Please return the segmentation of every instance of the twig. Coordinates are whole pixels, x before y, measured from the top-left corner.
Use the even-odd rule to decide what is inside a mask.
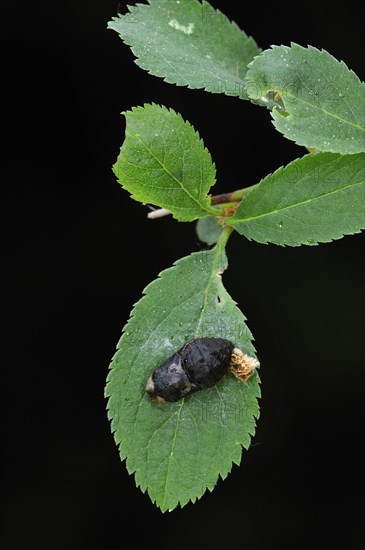
[[[254,186],[250,186],[250,187],[227,193],[211,196],[211,204],[212,206],[229,203],[240,202],[248,193]],[[148,213],[147,216],[148,219],[156,219],[167,216],[173,214],[169,210],[162,208],[160,209],[155,209]]]

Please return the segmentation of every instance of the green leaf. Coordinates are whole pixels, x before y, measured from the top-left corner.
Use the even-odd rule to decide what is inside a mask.
[[[155,76],[163,77],[166,82],[189,87],[193,89],[201,88],[214,93],[222,93],[247,99],[244,84],[247,66],[260,51],[253,39],[240,30],[234,22],[230,22],[220,11],[213,9],[208,2],[201,3],[196,0],[149,0],[149,5],[138,4],[129,8],[130,12],[113,19],[108,27],[118,32],[125,43],[129,45],[137,58],[136,62],[139,66]]]
[[[170,210],[175,218],[181,221],[190,221],[211,213],[217,213],[210,206],[210,199],[207,194],[211,186],[215,184],[215,169],[210,154],[191,125],[183,120],[180,115],[164,107],[147,105],[135,108],[125,114],[127,123],[125,140],[116,163],[113,168],[116,175],[123,188],[130,192],[134,199],[144,204],[149,203]]]
[[[222,232],[223,228],[219,223],[217,218],[212,216],[206,216],[197,220],[196,229],[197,235],[200,241],[204,242],[208,244],[213,244],[217,242]]]
[[[263,104],[266,100],[273,106],[271,91],[277,92],[278,101],[272,111],[273,124],[284,136],[300,145],[324,151],[352,154],[365,151],[365,87],[354,72],[350,71],[344,63],[338,61],[327,52],[313,47],[304,48],[296,44],[290,46],[274,46],[257,57],[252,63],[247,73],[246,89],[249,97]]]
[[[108,400],[108,415],[112,422],[112,429],[122,460],[126,459],[127,472],[135,475],[136,483],[162,511],[171,510],[180,504],[182,506],[201,497],[207,489],[212,491],[219,477],[225,479],[234,464],[240,464],[242,447],[247,449],[255,429],[255,420],[258,416],[259,379],[257,373],[246,383],[240,382],[229,372],[215,387],[192,394],[176,403],[157,404],[149,400],[144,390],[147,379],[157,367],[183,346],[185,342],[200,336],[221,337],[229,339],[238,347],[253,355],[252,336],[245,324],[244,317],[222,285],[221,274],[227,264],[224,249],[218,244],[214,249],[193,254],[178,261],[173,267],[162,272],[159,277],[145,289],[144,296],[135,306],[112,362],[106,389]]]
[[[240,204],[234,216],[227,219],[226,223],[230,225],[243,235],[258,242],[295,246],[302,244],[314,244],[339,239],[344,235],[357,233],[365,227],[365,157],[363,153],[355,155],[342,155],[330,153],[319,153],[304,156],[263,179],[246,197]]]

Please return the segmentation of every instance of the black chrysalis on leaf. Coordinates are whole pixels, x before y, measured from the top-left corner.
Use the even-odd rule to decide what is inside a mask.
[[[167,402],[174,402],[191,393],[214,386],[219,382],[230,368],[234,375],[242,381],[246,381],[252,374],[258,362],[234,347],[233,343],[225,339],[204,337],[195,339],[187,343],[161,366],[157,368],[149,378],[146,385],[146,391],[152,400],[160,403]]]

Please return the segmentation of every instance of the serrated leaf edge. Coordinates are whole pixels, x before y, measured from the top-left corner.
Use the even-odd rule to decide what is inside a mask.
[[[202,150],[208,155],[214,172],[214,177],[208,191],[212,189],[216,183],[216,165],[213,160],[210,152],[199,133],[192,124],[179,113],[170,107],[152,102],[153,103],[144,103],[143,106],[134,106],[130,109],[122,112],[126,119],[126,138],[120,149],[120,154],[124,148],[128,133],[127,114],[151,110],[156,106],[163,111],[173,114],[187,126],[192,129],[193,133],[197,138],[197,142],[202,146]],[[176,212],[172,212],[172,216],[179,221],[193,221],[207,215],[219,216],[219,212],[210,206],[210,196],[208,194],[202,199],[207,201],[203,205],[194,197],[176,177],[172,176],[182,189],[197,205],[196,209],[198,213],[195,218],[179,216]],[[124,190],[128,192],[133,199],[145,205],[147,201],[141,201],[136,193],[132,192],[125,187],[117,172],[118,159],[113,166],[113,173],[116,175],[118,182]],[[186,210],[192,211],[195,208],[189,207],[170,205],[163,203],[163,207],[169,210],[169,208],[181,211]],[[144,147],[149,148],[142,142]],[[160,159],[156,160],[160,163]],[[162,206],[160,205],[156,203],[157,206]]]
[[[202,252],[194,252],[188,256],[177,260],[170,267],[165,269],[158,274],[157,278],[146,286],[142,292],[142,296],[133,306],[129,319],[123,328],[121,337],[118,342],[116,351],[112,358],[108,368],[109,370],[104,395],[107,400],[106,410],[111,427],[111,431],[118,449],[121,460],[125,461],[127,470],[129,474],[134,476],[136,485],[144,494],[146,491],[154,505],[160,508],[162,512],[171,511],[179,506],[182,507],[190,502],[194,503],[198,500],[202,498],[207,491],[212,492],[216,486],[220,479],[225,480],[232,470],[233,465],[240,465],[242,457],[242,449],[248,449],[256,431],[257,421],[260,415],[260,410],[258,402],[261,396],[260,383],[258,372],[252,377],[251,382],[257,384],[253,396],[256,401],[255,411],[252,416],[252,427],[247,430],[247,437],[248,441],[246,444],[239,442],[228,458],[230,465],[225,474],[218,471],[214,473],[215,480],[214,485],[204,487],[200,493],[194,497],[184,500],[179,499],[175,507],[170,509],[164,506],[164,502],[158,503],[156,498],[151,495],[148,487],[142,487],[136,476],[136,470],[128,467],[128,457],[123,454],[121,447],[121,439],[116,436],[117,430],[113,424],[113,418],[110,414],[110,402],[113,397],[108,391],[114,366],[114,361],[120,349],[123,340],[127,335],[127,331],[130,321],[134,318],[136,311],[136,307],[148,298],[147,295],[149,289],[156,281],[161,279],[164,274],[173,270],[188,257],[200,255]],[[214,277],[219,275],[219,270],[215,271],[215,268],[213,264],[211,275],[209,279],[209,287]],[[183,399],[181,406],[174,414],[180,413],[184,404]],[[255,341],[251,332],[249,331],[251,342]],[[237,302],[231,298],[235,306],[237,306]],[[210,251],[212,251],[219,246],[215,245]],[[246,321],[245,315],[241,312],[244,321]],[[175,427],[175,434],[176,436],[177,427]],[[225,291],[224,283],[221,283]],[[239,456],[235,456],[238,450]],[[220,255],[217,253],[216,258]]]
[[[306,246],[317,246],[320,244],[327,244],[339,240],[344,237],[361,233],[365,228],[365,213],[364,216],[364,223],[357,229],[350,232],[341,233],[327,240],[319,240],[315,242],[303,242],[294,244],[286,243],[275,243],[269,240],[257,239],[244,235],[247,240],[256,242],[263,245],[274,244],[276,246],[293,248],[305,245]],[[313,157],[317,155],[322,155],[331,154],[339,156],[337,157],[346,156],[352,156],[352,154],[341,155],[340,153],[334,153],[330,151],[319,151],[315,153],[311,153],[295,159],[286,165],[282,165],[273,172],[268,174],[258,182],[257,187],[263,182],[273,177],[281,171],[286,169],[295,163],[300,161],[305,158]],[[236,221],[235,214],[233,216],[226,219],[226,224],[234,228],[236,224],[243,223],[250,220],[249,218],[242,220]],[[243,200],[244,201],[256,188],[256,186],[247,193]],[[258,216],[257,218],[272,214],[274,211],[266,213],[262,216]],[[364,154],[360,152],[355,154],[357,155]],[[355,185],[364,184],[360,182]],[[341,188],[338,192],[346,188]],[[291,207],[297,206],[296,204]],[[255,217],[250,219],[256,219]],[[233,219],[234,223],[231,223]]]
[[[250,81],[250,70],[257,59],[262,56],[267,55],[276,50],[280,50],[282,48],[286,48],[286,53],[289,53],[290,47],[294,50],[308,51],[312,50],[327,56],[345,68],[356,80],[358,84],[364,85],[364,83],[353,70],[349,68],[343,60],[339,60],[326,50],[322,48],[320,49],[310,45],[306,47],[300,45],[295,42],[290,42],[290,46],[282,45],[272,45],[267,49],[263,51],[252,60],[248,65],[245,80],[245,87],[246,93],[253,104],[258,104],[258,98],[251,98],[247,91]],[[272,122],[276,130],[285,137],[299,146],[308,146],[308,143],[303,142],[292,137],[287,137],[286,133],[276,124],[275,114],[280,112],[274,107],[270,109],[272,118]],[[342,119],[336,115],[328,112],[328,114],[349,125],[364,131],[364,139],[365,137],[365,127],[358,125]],[[340,153],[337,149],[329,147],[319,149],[316,145],[318,151],[325,152]],[[365,146],[361,149],[340,154],[357,154],[365,151]],[[303,103],[306,104],[306,102],[287,92],[286,93],[289,97],[294,98]],[[265,93],[274,92],[279,90],[268,88]],[[312,109],[315,108],[311,103],[307,103]]]
[[[123,43],[129,47],[135,57],[135,64],[152,76],[155,76],[162,79],[165,83],[182,87],[186,87],[192,90],[203,90],[209,93],[222,93],[228,96],[236,96],[243,100],[249,100],[247,93],[243,96],[239,94],[233,94],[232,92],[222,91],[218,92],[214,90],[209,90],[205,85],[192,85],[187,82],[184,84],[174,82],[173,80],[156,70],[153,70],[144,65],[141,54],[137,52],[138,47],[133,46],[132,43],[122,36],[119,31],[112,25],[132,13],[132,8],[136,6],[147,9],[157,2],[153,0],[147,0],[149,4],[144,4],[138,3],[132,6],[128,5],[127,7],[129,11],[124,14],[119,14],[111,19],[107,25],[107,29],[116,31],[123,42]],[[246,44],[249,43],[257,48],[260,54],[262,50],[257,44],[254,38],[239,27],[235,21],[230,19],[222,12],[218,9],[213,7],[210,3],[205,0],[202,3],[197,0],[197,3],[201,6],[206,5],[211,7],[218,14],[223,18],[233,27],[241,32],[244,36]],[[239,78],[242,82],[244,90],[244,79]],[[180,75],[182,80],[187,80],[181,75]],[[247,70],[248,68],[251,62],[247,65]],[[177,68],[173,69],[177,72]]]

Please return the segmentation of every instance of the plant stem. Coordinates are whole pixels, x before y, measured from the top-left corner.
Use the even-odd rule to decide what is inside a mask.
[[[221,204],[238,202],[242,200],[255,186],[255,185],[249,187],[231,192],[211,196],[211,205],[213,206]],[[163,208],[153,210],[147,214],[147,219],[155,219],[163,217],[171,214],[170,211]]]
[[[255,185],[249,187],[234,191],[229,193],[225,193],[217,195],[211,197],[211,205],[223,204],[233,202],[238,202],[244,198],[255,186]]]
[[[223,230],[216,244],[216,248],[220,250],[225,248],[228,240],[233,230],[233,227],[227,226],[223,229]]]

